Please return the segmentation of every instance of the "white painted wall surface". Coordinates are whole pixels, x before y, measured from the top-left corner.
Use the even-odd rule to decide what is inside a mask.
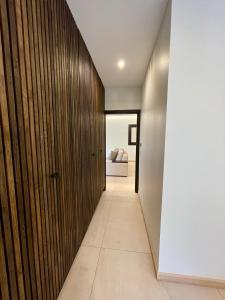
[[[131,161],[135,161],[136,159],[136,146],[134,145],[128,145],[128,125],[131,124],[137,124],[137,116],[135,115],[107,115],[106,118],[106,154],[111,153],[112,150],[116,148],[121,148],[125,149],[128,153],[128,160]]]
[[[108,110],[114,110],[139,109],[141,108],[142,96],[142,91],[140,87],[122,87],[124,88],[118,87],[114,87],[110,88],[106,88],[105,91],[105,109]]]
[[[200,0],[191,0],[185,1],[173,0],[172,17],[170,67],[169,76],[168,101],[164,179],[159,270],[164,272],[195,276],[225,279],[225,0],[210,1]]]
[[[140,149],[140,183],[139,192],[148,232],[156,264],[158,263],[159,248],[160,230],[161,207],[162,199],[163,176],[164,154],[166,115],[167,94],[168,74],[169,51],[170,33],[171,5],[168,6],[159,34],[147,73],[143,89],[143,101],[141,117],[141,136],[140,140],[142,145]]]

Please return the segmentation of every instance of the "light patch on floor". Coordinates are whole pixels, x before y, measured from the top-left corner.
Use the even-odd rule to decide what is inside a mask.
[[[89,227],[77,256],[73,264],[58,298],[60,300],[225,300],[225,291],[216,289],[196,286],[161,282],[157,281],[155,275],[152,257],[149,246],[140,205],[138,195],[134,193],[134,185],[135,163],[129,165],[129,174],[131,175],[126,178],[118,177],[107,177],[107,189],[103,194]]]

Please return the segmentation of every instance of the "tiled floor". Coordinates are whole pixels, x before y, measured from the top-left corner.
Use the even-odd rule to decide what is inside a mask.
[[[139,202],[137,195],[133,192],[134,188],[134,166],[130,164],[129,178],[107,177],[107,190],[103,195],[97,208],[87,233],[58,299],[61,300],[225,300],[225,291],[188,285],[158,282],[155,277],[152,258]]]

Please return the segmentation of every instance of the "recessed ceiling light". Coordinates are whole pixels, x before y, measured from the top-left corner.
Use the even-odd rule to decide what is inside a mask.
[[[117,64],[117,65],[120,70],[124,69],[125,65],[125,61],[122,59],[120,59]]]
[[[164,70],[168,68],[169,62],[169,57],[165,55],[161,57],[159,61],[159,65],[160,69]]]

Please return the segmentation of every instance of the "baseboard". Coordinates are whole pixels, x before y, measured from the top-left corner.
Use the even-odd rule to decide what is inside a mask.
[[[161,281],[166,281],[178,283],[189,284],[214,288],[218,288],[225,289],[225,280],[210,278],[206,278],[202,277],[185,275],[168,273],[158,272],[157,275],[157,279]]]
[[[156,254],[154,250],[152,242],[149,234],[147,228],[146,220],[143,208],[142,206],[140,194],[138,192],[139,200],[139,204],[141,208],[142,215],[144,220],[145,227],[147,234],[149,244],[152,258],[153,262],[154,269],[156,277],[157,277],[158,269],[158,262]]]

